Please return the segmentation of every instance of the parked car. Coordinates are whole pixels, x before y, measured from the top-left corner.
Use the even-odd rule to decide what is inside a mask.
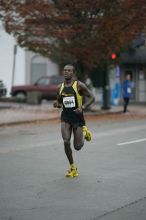
[[[2,80],[0,80],[0,97],[6,96],[7,92],[7,90]]]
[[[59,75],[54,75],[52,76],[45,76],[38,79],[34,84],[26,85],[20,85],[12,86],[11,91],[11,96],[16,98],[19,99],[27,99],[28,93],[30,94],[32,92],[39,92],[40,96],[39,98],[41,103],[41,100],[51,100],[56,99],[57,89],[59,84],[63,81],[63,77]]]

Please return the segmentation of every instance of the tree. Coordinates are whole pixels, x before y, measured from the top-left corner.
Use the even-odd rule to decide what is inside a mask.
[[[7,32],[13,34],[21,47],[24,47],[48,57],[55,57],[59,59],[63,57],[78,61],[82,63],[82,65],[89,68],[103,61],[108,61],[113,51],[118,51],[126,47],[132,39],[140,33],[145,25],[146,17],[144,17],[146,10],[146,0],[91,0],[77,0],[79,1],[74,0],[70,1],[66,0],[29,0],[25,1],[17,0],[0,0],[0,10],[3,22]]]
[[[146,19],[145,15],[146,13],[146,0],[92,0],[71,0],[73,1],[64,0],[0,0],[0,10],[1,18],[8,33],[12,33],[20,46],[41,54],[44,56],[54,59],[61,63],[65,61],[75,62],[79,65],[82,72],[86,69],[88,70],[102,63],[102,64],[107,65],[110,61],[112,52],[117,52],[126,48],[133,39],[141,33],[145,25]]]

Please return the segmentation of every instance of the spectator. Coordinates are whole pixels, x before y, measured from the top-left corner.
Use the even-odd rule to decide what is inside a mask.
[[[130,99],[132,94],[132,88],[131,75],[128,71],[126,74],[126,79],[123,81],[122,86],[122,94],[124,102],[123,111],[123,113],[126,113],[127,112],[127,108],[129,104]]]

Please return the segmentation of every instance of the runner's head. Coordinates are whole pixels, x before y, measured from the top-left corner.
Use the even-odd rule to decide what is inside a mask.
[[[75,69],[73,65],[69,64],[65,65],[63,70],[64,78],[67,80],[69,80],[73,78]]]

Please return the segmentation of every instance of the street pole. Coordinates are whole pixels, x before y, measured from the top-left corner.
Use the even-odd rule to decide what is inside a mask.
[[[103,110],[107,110],[110,109],[110,90],[109,79],[109,75],[107,66],[106,65],[103,69],[103,103],[102,108]]]
[[[17,53],[17,46],[15,43],[13,51],[13,60],[12,73],[12,77],[11,86],[15,85],[14,84],[15,72],[16,55]]]

